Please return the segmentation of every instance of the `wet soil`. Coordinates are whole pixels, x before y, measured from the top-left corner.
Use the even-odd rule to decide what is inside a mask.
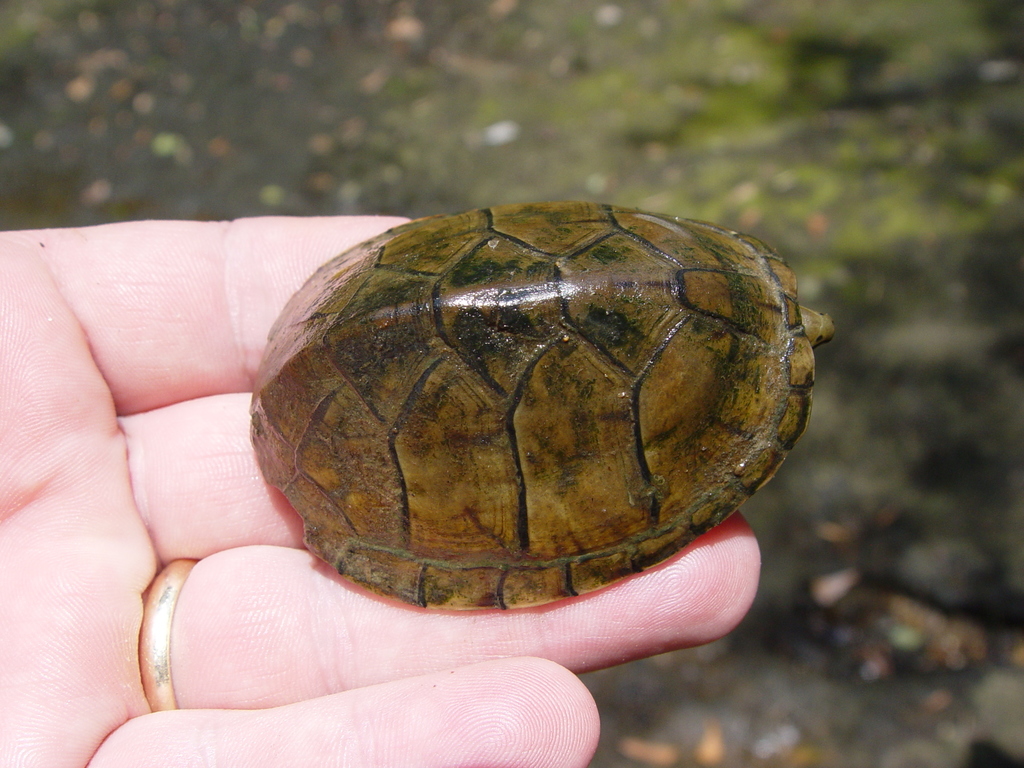
[[[140,218],[222,218],[262,214],[392,213],[413,216],[508,202],[581,197],[711,220],[772,242],[797,270],[804,302],[833,314],[839,333],[820,353],[811,427],[775,480],[744,508],[765,549],[762,588],[748,619],[725,641],[586,676],[604,714],[604,735],[594,766],[1008,766],[1024,759],[1024,347],[1024,5],[1014,0],[643,0],[618,2],[309,0],[244,2],[10,0],[0,7],[0,227],[77,225]]]

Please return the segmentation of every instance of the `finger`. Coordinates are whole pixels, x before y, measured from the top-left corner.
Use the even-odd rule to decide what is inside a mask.
[[[251,397],[248,393],[235,393],[191,400],[120,419],[127,442],[132,486],[139,512],[149,528],[156,552],[163,563],[182,558],[201,559],[221,550],[245,545],[260,544],[302,547],[302,521],[283,497],[265,482],[257,466],[249,435],[249,405]]]
[[[83,766],[105,735],[129,716],[146,710],[136,658],[141,611],[140,596],[156,565],[145,533],[133,507],[125,464],[125,449],[105,384],[89,355],[87,342],[43,264],[29,252],[0,237],[0,564],[0,765]]]
[[[360,241],[403,220],[385,217],[345,217],[301,218],[267,217],[225,222],[140,222],[83,228],[9,233],[7,237],[46,263],[88,337],[94,357],[113,394],[118,413],[132,413],[195,397],[249,389],[270,327],[286,300],[320,264]]]
[[[587,766],[595,748],[599,725],[595,704],[583,684],[563,668],[539,659],[508,659],[404,680],[262,711],[182,710],[139,717],[113,733],[91,761],[90,768],[172,768],[202,764],[228,768],[252,768],[290,766],[362,768],[451,768],[455,766],[538,768]]]
[[[736,514],[666,564],[593,593],[540,608],[505,611],[450,612],[416,609],[374,596],[346,582],[306,552],[276,547],[245,547],[216,554],[195,566],[181,594],[174,623],[171,664],[179,702],[186,707],[237,707],[272,706],[482,660],[523,655],[545,657],[579,672],[716,639],[731,629],[747,611],[756,589],[760,555],[751,530]]]

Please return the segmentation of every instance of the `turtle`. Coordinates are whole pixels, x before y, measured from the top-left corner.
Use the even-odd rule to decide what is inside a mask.
[[[251,409],[251,437],[265,480],[282,491],[304,520],[304,544],[346,579],[382,596],[425,608],[473,609],[530,607],[587,593],[659,564],[723,520],[773,475],[808,423],[814,372],[813,347],[833,337],[832,319],[798,305],[795,275],[772,249],[757,239],[705,222],[584,201],[506,205],[410,221],[356,246],[323,265],[289,301],[273,327],[256,379]]]

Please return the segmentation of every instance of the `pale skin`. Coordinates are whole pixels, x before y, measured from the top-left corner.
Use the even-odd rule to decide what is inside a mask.
[[[301,547],[301,523],[281,495],[263,483],[248,438],[249,393],[270,326],[287,298],[323,260],[401,221],[380,216],[312,219],[262,218],[225,223],[151,222],[0,234],[0,663],[0,765],[48,768],[335,766],[346,768],[581,768],[588,764],[598,737],[597,708],[576,673],[714,640],[729,631],[747,611],[756,587],[760,556],[752,532],[737,514],[664,565],[593,594],[538,609],[460,614],[422,611],[377,598],[345,582]],[[180,711],[151,713],[142,690],[137,658],[143,592],[162,565],[180,557],[200,560],[182,590],[173,626],[171,665]]]

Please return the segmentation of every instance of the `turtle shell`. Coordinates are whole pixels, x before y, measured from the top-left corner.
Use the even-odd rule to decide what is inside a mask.
[[[282,490],[304,519],[306,546],[347,578],[375,592],[427,608],[501,608],[535,605],[593,590],[657,564],[718,523],[770,478],[807,424],[815,363],[789,267],[763,242],[705,223],[592,203],[566,202],[504,206],[412,221],[349,250],[323,266],[289,302],[274,328],[258,375],[252,405],[252,437],[264,477]],[[811,333],[814,341],[828,340],[831,329]]]

